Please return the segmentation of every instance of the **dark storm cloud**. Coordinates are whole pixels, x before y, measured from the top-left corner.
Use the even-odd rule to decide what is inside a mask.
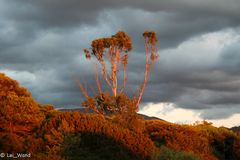
[[[232,19],[239,19],[239,14],[240,2],[234,0],[230,0],[227,2],[223,0],[204,0],[200,2],[196,1],[188,0],[176,0],[160,1],[152,0],[148,1],[142,0],[134,0],[130,1],[126,0],[119,1],[103,0],[99,1],[91,0],[86,1],[72,0],[68,0],[68,3],[64,0],[45,0],[37,1],[25,0],[19,1],[15,0],[10,2],[5,0],[4,3],[9,3],[13,8],[10,7],[6,9],[12,9],[9,15],[11,17],[22,20],[35,20],[47,26],[51,25],[55,26],[60,25],[66,26],[81,23],[87,23],[91,21],[95,21],[97,15],[101,10],[106,9],[115,9],[127,7],[137,9],[141,9],[154,12],[161,10],[166,11],[177,11],[194,14],[212,15],[232,17]]]
[[[17,1],[8,1],[4,0],[6,6],[2,14],[9,18],[8,19],[18,24],[15,25],[26,25],[41,29],[45,28],[70,29],[78,27],[81,25],[97,25],[99,22],[99,17],[103,11],[107,11],[111,10],[108,14],[114,14],[114,12],[120,10],[120,12],[114,15],[116,21],[123,21],[123,28],[131,33],[136,37],[143,32],[147,28],[156,30],[162,38],[162,47],[176,45],[185,39],[197,34],[217,30],[226,27],[239,25],[240,19],[239,17],[240,13],[240,2],[232,0],[227,2],[223,0],[217,0],[203,1],[199,2],[190,0],[183,0],[158,1],[154,0],[148,1],[143,0],[137,1],[129,1],[125,0],[121,1],[112,1],[108,0],[96,1],[88,0],[90,1],[69,0],[67,3],[63,0],[51,0],[33,1],[29,0]],[[129,8],[122,11],[123,8]]]
[[[141,35],[144,30],[148,29],[156,31],[159,37],[160,45],[160,60],[153,73],[143,98],[143,102],[172,102],[183,108],[200,109],[206,109],[201,116],[218,118],[231,115],[240,104],[238,98],[240,90],[239,51],[238,42],[224,48],[217,62],[209,61],[210,50],[203,53],[198,53],[198,49],[193,48],[197,55],[202,55],[201,63],[195,64],[196,60],[190,54],[185,54],[186,50],[179,50],[179,46],[197,36],[230,28],[234,30],[240,25],[240,1],[232,0],[205,0],[201,1],[185,0],[132,0],[112,1],[108,0],[96,1],[90,0],[86,1],[76,0],[43,0],[39,1],[29,0],[2,0],[0,4],[0,70],[10,70],[17,71],[12,75],[23,75],[15,77],[30,89],[36,99],[42,103],[51,103],[59,107],[66,107],[79,105],[83,98],[73,79],[77,78],[88,83],[88,91],[96,90],[94,79],[94,70],[91,63],[86,61],[82,55],[82,49],[90,46],[91,40],[99,37],[110,36],[119,30],[127,31],[133,39],[134,45],[134,52],[130,55],[129,72],[128,94],[133,94],[143,79],[144,67],[144,55],[143,41]],[[232,105],[232,111],[225,114],[222,110],[213,116],[214,112],[225,105]]]
[[[113,21],[117,21],[123,29],[124,29],[134,37],[135,44],[137,45],[137,49],[141,48],[142,44],[141,34],[147,29],[153,30],[157,32],[158,36],[159,36],[161,49],[170,48],[175,47],[180,44],[184,41],[195,36],[219,30],[230,27],[234,27],[239,26],[240,21],[232,17],[222,16],[217,15],[213,14],[206,15],[205,13],[187,13],[184,11],[176,11],[172,12],[168,11],[162,11],[162,10],[155,12],[151,12],[139,10],[123,9],[125,10],[118,10],[110,11],[111,15],[116,19],[110,18],[107,20]],[[140,17],[142,18],[135,18]]]

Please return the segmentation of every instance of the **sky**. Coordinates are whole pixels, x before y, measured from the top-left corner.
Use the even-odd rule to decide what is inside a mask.
[[[217,126],[229,126],[240,125],[240,22],[240,0],[204,0],[200,1],[194,0],[124,0],[118,1],[106,0],[96,1],[90,0],[86,1],[80,0],[43,0],[39,1],[29,0],[0,0],[0,71],[19,81],[21,85],[27,88],[31,91],[34,98],[42,104],[52,104],[59,108],[67,108],[78,107],[84,98],[75,82],[76,78],[96,90],[93,64],[84,58],[83,49],[90,47],[91,41],[97,38],[108,37],[119,31],[126,31],[133,39],[133,50],[129,55],[127,94],[131,95],[143,80],[145,60],[142,33],[146,30],[156,30],[159,40],[159,52],[160,58],[151,73],[150,80],[145,92],[139,112],[164,119],[172,122],[183,123],[193,123],[198,120],[209,120]]]

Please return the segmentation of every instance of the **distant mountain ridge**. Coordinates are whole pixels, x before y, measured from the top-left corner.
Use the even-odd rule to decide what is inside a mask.
[[[94,112],[89,110],[89,109],[82,107],[78,107],[80,108],[68,108],[70,109],[64,108],[58,109],[58,110],[63,112],[72,111],[78,111],[82,113],[92,113]],[[150,116],[149,116],[142,114],[138,113],[139,116],[145,120],[157,120],[166,121],[164,120],[156,117]]]
[[[233,131],[236,132],[240,132],[240,126],[235,126],[229,129]]]

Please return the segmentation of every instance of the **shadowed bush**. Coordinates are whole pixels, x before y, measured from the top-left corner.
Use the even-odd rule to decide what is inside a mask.
[[[66,159],[71,160],[106,160],[106,159],[113,160],[135,160],[139,159],[133,154],[124,146],[123,145],[116,142],[115,140],[108,137],[102,134],[84,133],[82,134],[68,134],[64,136],[63,155]]]
[[[161,149],[160,155],[158,159],[159,160],[199,160],[201,159],[196,156],[190,153],[182,152],[177,152],[166,147],[162,146]]]

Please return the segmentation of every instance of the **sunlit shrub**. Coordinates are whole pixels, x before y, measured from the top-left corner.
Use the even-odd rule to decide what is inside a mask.
[[[17,81],[13,80],[1,73],[0,74],[0,131],[0,147],[1,145],[0,151],[9,152],[18,152],[25,151],[29,147],[27,141],[35,128],[38,127],[44,118],[44,116],[40,110],[40,106],[32,97],[30,93],[24,88],[19,86]]]
[[[146,130],[150,136],[153,141],[160,147],[164,145],[176,151],[180,151],[191,152],[197,155],[203,159],[213,160],[216,159],[212,152],[212,149],[207,138],[202,135],[197,129],[191,126],[185,125],[179,125],[167,122],[159,121],[147,121],[146,124]]]
[[[122,127],[111,122],[111,120],[107,120],[102,117],[98,115],[81,114],[77,112],[66,112],[57,115],[53,117],[50,121],[46,122],[42,127],[46,132],[44,136],[47,144],[50,148],[56,145],[56,141],[63,142],[63,136],[55,133],[83,133],[102,134],[112,139],[117,142],[122,144],[134,154],[139,157],[145,159],[149,159],[157,151],[152,141],[145,135],[141,133],[137,133],[130,130]]]

